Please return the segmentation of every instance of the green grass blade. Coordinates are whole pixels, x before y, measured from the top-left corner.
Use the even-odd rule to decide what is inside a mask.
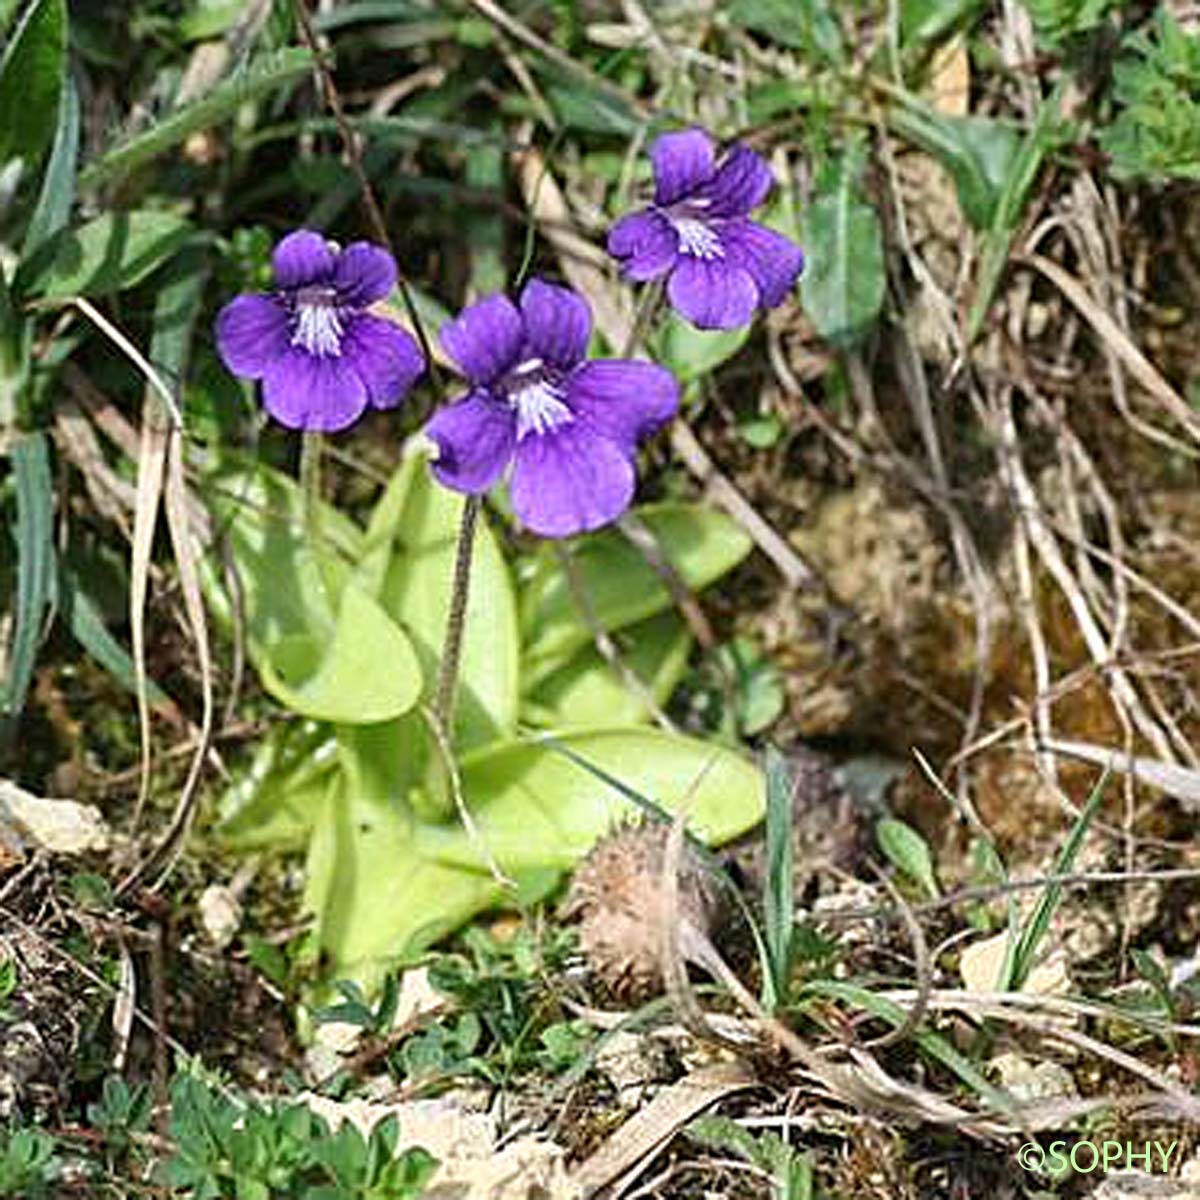
[[[67,225],[75,195],[75,178],[80,132],[80,108],[77,88],[68,72],[60,99],[57,127],[48,164],[37,203],[26,230],[23,246],[23,257],[27,258],[33,249]]]
[[[993,1085],[976,1069],[972,1063],[937,1032],[927,1029],[919,1029],[913,1033],[912,1040],[926,1055],[951,1071],[995,1111],[1012,1113],[1014,1104],[1007,1094]],[[906,1019],[905,1009],[894,1002],[857,985],[830,980],[815,980],[806,985],[805,992],[854,1005],[889,1023],[894,1027],[900,1027]]]
[[[793,779],[785,758],[773,747],[768,749],[766,759],[766,866],[763,901],[766,948],[770,970],[764,977],[764,1005],[770,1012],[785,1000],[790,972],[794,922],[794,855],[792,821]]]
[[[1000,990],[1020,990],[1036,962],[1038,949],[1049,928],[1062,896],[1062,885],[1052,877],[1041,891],[1034,909],[1018,937],[1011,943],[1002,974]],[[1089,795],[1056,861],[1053,876],[1058,877],[1070,874],[1082,845],[1084,837],[1094,818],[1111,774],[1111,768],[1107,768]]]
[[[111,150],[86,168],[80,175],[79,186],[85,189],[119,178],[182,142],[192,134],[211,127],[233,116],[241,105],[265,96],[306,74],[313,66],[312,53],[306,49],[286,48],[262,57],[247,68],[219,84],[207,95],[185,106],[147,130]]]
[[[64,618],[79,645],[126,690],[136,695],[136,678],[132,659],[105,625],[100,610],[75,577],[69,573],[64,573],[60,581],[61,600]],[[168,697],[152,680],[147,683],[147,696],[152,705],[168,703]]]
[[[1039,107],[1034,123],[1018,149],[997,200],[990,227],[984,237],[976,291],[967,320],[967,342],[971,345],[981,331],[983,323],[1007,267],[1011,243],[1033,188],[1046,159],[1065,137],[1061,116],[1062,90],[1061,84]]]
[[[53,490],[46,435],[39,431],[21,436],[11,451],[17,498],[16,542],[18,555],[15,625],[8,675],[3,684],[2,705],[5,737],[10,736],[23,705],[33,671],[37,650],[54,597]]]

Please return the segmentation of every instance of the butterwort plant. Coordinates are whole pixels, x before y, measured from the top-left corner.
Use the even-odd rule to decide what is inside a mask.
[[[763,203],[775,182],[765,159],[744,145],[735,144],[719,156],[713,138],[700,128],[660,135],[649,148],[654,178],[653,204],[619,219],[608,236],[608,251],[620,261],[626,277],[637,282],[664,279],[671,307],[701,329],[732,329],[750,324],[757,310],[776,307],[787,297],[803,269],[803,250],[787,237],[749,218],[749,214]]]
[[[262,382],[263,403],[270,415],[287,427],[313,433],[337,432],[351,426],[368,408],[387,409],[397,406],[425,369],[424,357],[412,336],[389,320],[368,311],[369,306],[387,296],[397,281],[396,262],[386,250],[366,241],[355,242],[341,249],[313,230],[299,230],[286,235],[275,248],[272,258],[275,288],[270,294],[240,294],[220,311],[216,324],[216,345],[225,364],[235,375]]]
[[[671,372],[654,362],[586,359],[593,320],[587,303],[573,291],[535,278],[525,286],[516,304],[504,295],[493,295],[470,306],[441,330],[441,343],[469,381],[470,391],[460,401],[437,410],[425,431],[438,448],[433,474],[447,488],[476,496],[489,490],[511,469],[511,505],[519,521],[533,533],[550,538],[562,538],[610,524],[630,506],[635,490],[635,458],[639,443],[671,419],[678,409],[679,387]]]

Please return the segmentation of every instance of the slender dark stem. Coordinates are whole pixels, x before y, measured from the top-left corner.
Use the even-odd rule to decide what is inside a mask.
[[[384,218],[382,210],[363,164],[361,143],[347,116],[335,83],[314,31],[306,0],[293,0],[293,5],[304,41],[313,54],[315,65],[326,101],[340,133],[351,170],[359,186],[366,215],[374,238],[389,251],[399,270],[398,261]],[[432,347],[405,277],[401,271],[398,275],[398,289],[408,317],[419,342],[439,404],[445,400],[443,382],[432,352]]]
[[[662,279],[651,282],[642,291],[626,343],[621,350],[620,357],[625,360],[636,356],[644,347],[645,341],[661,307],[664,290]]]
[[[440,668],[435,708],[435,717],[448,745],[453,745],[452,733],[458,680],[466,622],[466,613],[469,596],[470,577],[476,530],[481,503],[480,496],[468,495],[465,500],[460,522],[452,581],[452,587]]]

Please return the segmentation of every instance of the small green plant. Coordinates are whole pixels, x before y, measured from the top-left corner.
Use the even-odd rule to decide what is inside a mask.
[[[691,1122],[685,1130],[691,1139],[710,1149],[736,1154],[769,1175],[775,1200],[811,1200],[814,1194],[812,1164],[809,1155],[796,1150],[775,1133],[768,1131],[755,1135],[732,1119],[721,1116],[703,1116]]]
[[[1115,120],[1097,135],[1101,147],[1111,158],[1111,172],[1118,180],[1161,182],[1175,179],[1200,180],[1200,38],[1183,30],[1165,6],[1159,6],[1155,19],[1144,28],[1130,33],[1122,44],[1121,55],[1114,68],[1112,97],[1117,110]]]
[[[393,968],[490,905],[536,900],[593,844],[626,807],[618,794],[593,787],[575,764],[521,731],[554,727],[558,741],[670,806],[688,798],[691,816],[711,841],[724,841],[752,826],[762,812],[760,775],[740,753],[645,726],[649,710],[601,656],[574,592],[589,596],[591,621],[621,642],[622,660],[644,681],[654,704],[664,704],[686,669],[691,640],[667,589],[636,548],[612,528],[582,535],[572,543],[570,577],[554,547],[542,542],[511,562],[498,535],[479,523],[462,656],[462,686],[452,746],[433,737],[428,704],[416,704],[422,676],[432,680],[449,608],[454,547],[464,501],[432,480],[426,455],[418,451],[400,464],[364,529],[330,505],[319,505],[320,542],[307,536],[303,489],[273,469],[225,455],[207,479],[217,519],[228,523],[231,552],[242,582],[248,651],[269,693],[308,722],[296,729],[281,723],[265,741],[257,764],[229,793],[221,834],[237,849],[309,846],[307,906],[316,916],[315,937],[334,978],[355,979],[369,996]],[[726,518],[694,504],[644,505],[638,512],[690,587],[701,588],[723,576],[747,555],[750,541]],[[215,568],[206,575],[210,602],[232,621],[228,595]],[[456,786],[473,814],[477,836],[453,819]],[[486,854],[517,887],[505,888],[492,871]],[[402,639],[416,649],[393,654]]]
[[[391,1027],[396,1012],[399,996],[399,983],[397,975],[391,972],[384,978],[377,1001],[373,1007],[359,985],[354,980],[340,980],[335,983],[336,988],[343,998],[342,1002],[317,1009],[313,1015],[317,1023],[340,1022],[357,1025],[367,1033],[376,1035],[384,1033]]]
[[[1024,6],[1030,13],[1038,43],[1048,48],[1057,48],[1092,32],[1105,22],[1117,6],[1116,0],[1023,0]]]
[[[349,1121],[335,1132],[304,1104],[274,1104],[228,1096],[195,1076],[180,1074],[173,1083],[171,1133],[177,1148],[163,1169],[166,1183],[189,1200],[406,1200],[420,1195],[437,1162],[421,1148],[409,1148],[399,1153],[400,1127],[394,1116],[381,1122],[366,1137]]]
[[[36,1200],[50,1195],[50,1187],[59,1176],[61,1165],[56,1153],[56,1142],[50,1135],[36,1128],[22,1128],[7,1134],[0,1132],[0,1197],[12,1197],[16,1200]]]
[[[497,1084],[531,1068],[556,1071],[575,1066],[591,1036],[585,1025],[560,1021],[557,1006],[547,1003],[544,979],[561,971],[574,947],[573,936],[561,929],[540,937],[524,926],[510,939],[501,940],[474,926],[463,932],[460,951],[436,956],[428,968],[431,984],[454,1002],[452,1012],[433,1021],[403,1042],[393,1061],[406,1080],[415,1081],[469,1074]]]
[[[15,992],[18,980],[18,971],[15,961],[11,958],[5,958],[0,961],[0,1016],[8,1015],[8,1002]]]
[[[145,1132],[149,1128],[152,1106],[151,1090],[145,1085],[129,1086],[123,1078],[113,1075],[104,1080],[100,1100],[87,1107],[88,1120],[103,1136],[106,1149],[111,1156],[119,1156],[128,1152],[133,1143],[133,1135]]]

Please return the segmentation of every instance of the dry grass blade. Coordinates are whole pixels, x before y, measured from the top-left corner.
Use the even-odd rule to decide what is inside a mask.
[[[725,1063],[697,1070],[664,1090],[626,1122],[595,1152],[576,1169],[572,1181],[582,1189],[585,1196],[593,1195],[633,1168],[640,1173],[671,1137],[694,1117],[724,1097],[757,1084],[756,1075],[742,1063]]]
[[[148,397],[144,409],[137,468],[137,477],[130,571],[130,619],[141,754],[141,774],[132,825],[136,828],[150,791],[152,759],[150,720],[146,681],[145,634],[145,614],[149,582],[151,551],[164,484],[170,429],[161,421],[157,404]]]
[[[1011,1023],[1037,1033],[1049,1041],[1064,1043],[1075,1051],[1082,1051],[1107,1062],[1145,1081],[1172,1110],[1180,1118],[1193,1122],[1200,1121],[1200,1100],[1184,1088],[1139,1059],[1096,1038],[1065,1026],[1061,1016],[1038,1016],[1005,1003],[997,1003],[1002,997],[939,992],[931,994],[928,1001],[931,1008],[947,1009],[957,1007]],[[1027,1115],[1022,1108],[1017,1114],[1025,1119]]]
[[[125,893],[161,863],[180,843],[190,825],[203,766],[210,747],[214,715],[213,672],[207,623],[201,590],[196,539],[189,517],[189,505],[184,470],[182,440],[178,434],[167,431],[164,507],[177,565],[185,609],[200,670],[202,697],[201,723],[191,762],[169,825],[153,851],[120,886],[119,893]],[[144,674],[138,683],[144,687]]]
[[[123,939],[118,937],[118,977],[111,1018],[114,1044],[112,1059],[112,1070],[118,1074],[124,1072],[136,1009],[136,974],[131,954]]]
[[[466,802],[462,787],[461,774],[450,743],[447,728],[434,710],[423,704],[419,710],[437,749],[441,768],[457,815],[470,840],[482,857],[493,879],[500,887],[515,891],[517,885],[503,870],[493,855]]]
[[[884,872],[875,867],[877,878],[899,910],[913,945],[917,983],[917,991],[915,1000],[906,1012],[903,1022],[887,1033],[865,1043],[865,1047],[878,1050],[906,1040],[916,1032],[924,1018],[928,1005],[928,998],[932,989],[933,966],[925,933],[911,906]]]
[[[1094,302],[1085,289],[1071,274],[1058,264],[1040,255],[1023,255],[1016,260],[1033,267],[1053,282],[1070,302],[1085,318],[1104,342],[1118,357],[1133,377],[1195,441],[1200,442],[1200,416],[1170,384],[1130,339],[1108,312]]]
[[[994,398],[993,423],[1004,474],[1032,548],[1066,600],[1088,652],[1098,669],[1106,670],[1113,705],[1118,715],[1125,716],[1163,759],[1174,759],[1169,739],[1160,725],[1147,711],[1127,671],[1113,663],[1100,622],[1064,557],[1024,465],[1014,412],[1012,387],[1004,385]]]
[[[1044,748],[1054,753],[1110,769],[1121,774],[1128,774],[1178,800],[1194,811],[1200,809],[1200,771],[1142,756],[1131,756],[1120,750],[1077,741],[1051,739],[1044,742]]]
[[[689,959],[702,963],[709,957],[707,939],[682,910],[680,900],[680,872],[685,841],[687,804],[681,806],[672,821],[664,851],[659,887],[661,902],[658,913],[660,966],[667,994],[683,1025],[698,1038],[718,1044],[728,1044],[709,1025],[688,979],[687,964]]]

